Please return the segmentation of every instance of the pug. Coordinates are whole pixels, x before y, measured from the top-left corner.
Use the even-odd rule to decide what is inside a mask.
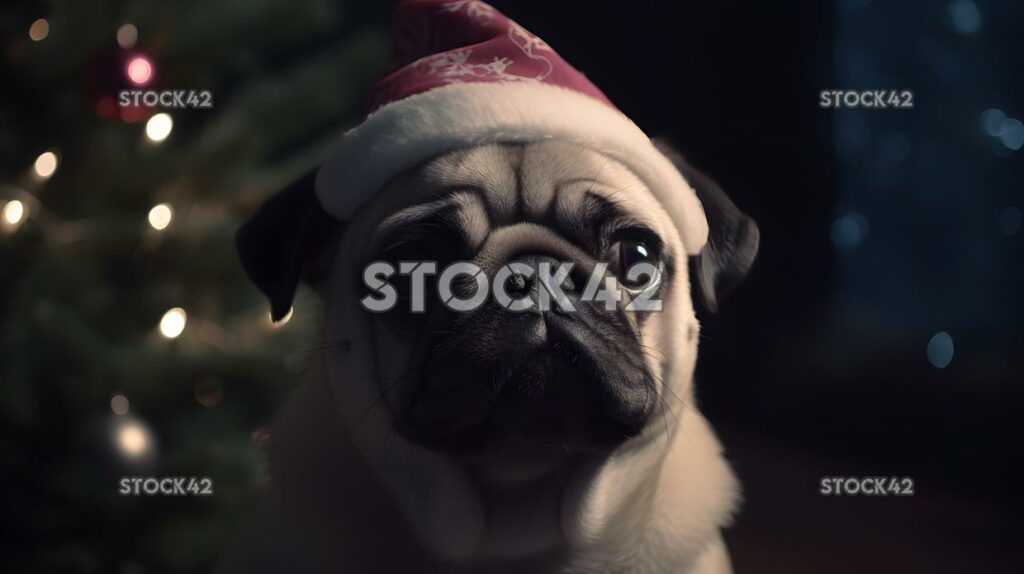
[[[694,307],[716,312],[721,297],[749,271],[758,248],[759,229],[714,183],[663,143],[656,144],[697,195],[708,223],[708,242],[696,255],[688,254],[681,239],[685,235],[640,178],[616,158],[574,142],[549,140],[472,144],[431,157],[392,179],[346,222],[326,214],[314,194],[315,175],[306,176],[268,202],[239,232],[238,245],[244,267],[280,317],[290,308],[298,283],[305,280],[324,302],[322,343],[311,357],[306,381],[271,427],[269,492],[220,565],[219,572],[380,572],[723,573],[732,571],[721,533],[738,507],[739,487],[713,431],[696,404],[692,383],[700,330]],[[516,311],[491,296],[471,310],[455,310],[440,296],[436,275],[394,274],[387,279],[396,301],[386,311],[366,308],[386,290],[365,270],[374,263],[429,263],[440,270],[455,262],[472,263],[513,299],[532,304]],[[571,271],[551,281],[539,280],[542,263],[571,263]],[[594,280],[610,287],[603,298],[587,300],[584,287]],[[548,290],[572,308],[534,304]],[[640,297],[660,301],[660,310],[627,308]],[[473,281],[454,280],[453,293],[469,298]],[[649,272],[631,276],[628,269],[640,263]],[[520,272],[493,279],[512,263]]]

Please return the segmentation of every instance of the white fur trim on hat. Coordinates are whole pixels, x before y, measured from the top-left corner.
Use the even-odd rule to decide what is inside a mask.
[[[574,91],[529,80],[515,82],[487,83],[458,83],[433,89],[387,104],[370,115],[363,123],[344,134],[320,169],[316,182],[316,193],[325,210],[337,219],[346,220],[394,177],[446,151],[478,144],[508,141],[525,142],[552,139],[574,142],[617,159],[635,172],[660,202],[677,227],[686,250],[691,255],[697,254],[707,241],[708,225],[701,205],[695,193],[675,167],[630,119],[606,103]]]

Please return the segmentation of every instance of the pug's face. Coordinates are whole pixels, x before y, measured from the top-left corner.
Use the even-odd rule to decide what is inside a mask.
[[[642,436],[654,423],[661,425],[668,409],[679,408],[681,390],[669,387],[691,377],[696,350],[697,325],[689,295],[686,254],[671,220],[643,184],[622,163],[570,143],[549,142],[529,144],[494,144],[454,151],[428,162],[393,181],[368,210],[362,265],[385,262],[397,269],[429,261],[437,272],[415,285],[411,274],[390,276],[398,301],[388,310],[371,314],[381,389],[397,431],[407,440],[434,449],[470,457],[525,445],[554,447],[565,452],[606,450]],[[471,310],[454,310],[438,292],[440,271],[457,262],[474,264],[488,278],[486,298]],[[553,279],[569,304],[541,304],[552,282],[542,280],[542,265],[554,271],[571,264],[571,271]],[[463,275],[452,283],[452,294],[468,299],[482,286]],[[417,292],[423,305],[416,311],[411,303]],[[599,286],[599,298],[587,293],[587,287]],[[402,204],[409,197],[421,198],[413,204]]]
[[[717,185],[668,148],[657,144],[682,174],[702,204],[710,232],[707,243],[697,256],[688,256],[674,222],[644,184],[626,166],[605,155],[571,143],[548,141],[528,144],[489,144],[452,151],[405,172],[384,188],[349,221],[339,222],[326,215],[313,193],[315,174],[307,175],[269,201],[238,233],[238,248],[247,273],[269,298],[275,318],[287,314],[301,277],[313,284],[327,303],[325,372],[342,415],[365,452],[385,456],[403,442],[422,451],[471,459],[530,460],[538,453],[607,453],[627,443],[642,445],[660,433],[667,435],[693,395],[690,390],[699,330],[690,293],[710,312],[717,310],[718,298],[742,279],[758,252],[758,227],[730,201]],[[387,277],[397,303],[371,312],[365,302],[380,294],[378,278],[365,272],[376,263],[407,270],[431,263],[435,273],[414,280],[416,273]],[[482,285],[465,274],[445,286],[443,270],[456,261],[487,277],[487,290],[479,304],[453,309],[452,299],[470,299]],[[444,465],[435,458],[420,465]],[[514,448],[526,458],[506,455]],[[405,448],[407,459],[420,456]]]

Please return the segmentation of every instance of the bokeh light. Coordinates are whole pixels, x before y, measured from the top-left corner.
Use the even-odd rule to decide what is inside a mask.
[[[47,151],[39,155],[34,163],[34,171],[37,177],[44,179],[46,179],[53,175],[58,166],[58,158],[55,152],[51,151]]]
[[[173,211],[169,205],[164,202],[153,207],[148,214],[148,222],[155,230],[163,230],[170,224],[173,216]]]
[[[955,0],[948,6],[948,12],[950,23],[955,31],[961,34],[967,35],[971,35],[975,33],[979,30],[981,23],[981,14],[976,4],[969,0]]]
[[[129,411],[130,405],[126,396],[122,394],[116,394],[111,398],[110,405],[112,412],[118,415],[126,415]]]
[[[23,202],[15,199],[5,203],[0,214],[0,222],[6,230],[12,230],[17,228],[24,221],[27,210]]]
[[[856,246],[865,240],[869,231],[869,224],[866,218],[861,214],[857,212],[851,212],[838,218],[833,224],[831,228],[831,238],[834,245],[837,249],[844,250],[849,250]]]
[[[172,339],[181,335],[185,328],[187,321],[187,315],[184,309],[176,307],[167,311],[162,317],[159,324],[159,331],[165,338]]]
[[[128,106],[120,109],[120,118],[126,123],[133,124],[140,120],[145,114],[144,108],[137,106]]]
[[[149,431],[140,423],[136,421],[128,421],[121,425],[117,432],[117,444],[121,452],[129,457],[134,458],[140,457],[146,454],[150,449],[152,441]]]
[[[116,34],[116,38],[119,46],[124,49],[130,49],[136,45],[138,37],[138,30],[132,23],[126,23],[119,27]]]
[[[217,405],[223,399],[223,387],[220,381],[212,377],[208,377],[202,379],[195,384],[194,389],[194,395],[198,403],[205,407],[209,408]]]
[[[32,23],[29,29],[29,36],[31,40],[38,42],[46,38],[49,33],[49,24],[47,20],[43,18],[39,18]]]
[[[113,119],[117,117],[118,113],[118,105],[112,96],[102,96],[97,100],[95,108],[97,115],[106,119]]]
[[[942,331],[935,334],[928,343],[926,351],[927,357],[930,363],[936,368],[943,369],[947,367],[952,361],[954,354],[954,345],[953,340],[949,333]]]
[[[982,112],[980,119],[981,129],[988,135],[995,137],[999,136],[1003,128],[1003,123],[1007,118],[1004,112],[997,108],[990,108]]]
[[[1002,124],[999,135],[999,139],[1006,148],[1016,151],[1020,149],[1024,144],[1024,123],[1015,118],[1008,118],[1002,122]]]
[[[136,85],[144,85],[152,79],[153,73],[152,63],[145,56],[135,56],[129,60],[126,70],[129,80]]]
[[[158,143],[163,141],[169,136],[173,129],[173,120],[169,114],[165,113],[160,113],[153,116],[147,121],[145,130],[147,138],[154,143]]]
[[[990,108],[981,113],[980,120],[980,126],[984,133],[998,139],[1008,149],[1015,151],[1024,147],[1024,124],[1018,119],[1008,116],[1001,110],[997,108]]]

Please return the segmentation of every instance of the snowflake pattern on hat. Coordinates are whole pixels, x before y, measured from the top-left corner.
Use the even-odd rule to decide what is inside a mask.
[[[454,0],[441,5],[440,12],[456,12],[465,8],[468,15],[478,23],[488,23],[492,18],[495,12],[494,8],[482,1],[478,0]]]
[[[368,97],[366,111],[370,113],[386,104],[442,85],[470,82],[517,82],[527,80],[546,82],[576,90],[611,105],[606,96],[580,73],[559,57],[546,42],[480,0],[412,0],[401,3],[396,10],[392,24],[395,31],[393,51],[395,70],[375,85]]]

